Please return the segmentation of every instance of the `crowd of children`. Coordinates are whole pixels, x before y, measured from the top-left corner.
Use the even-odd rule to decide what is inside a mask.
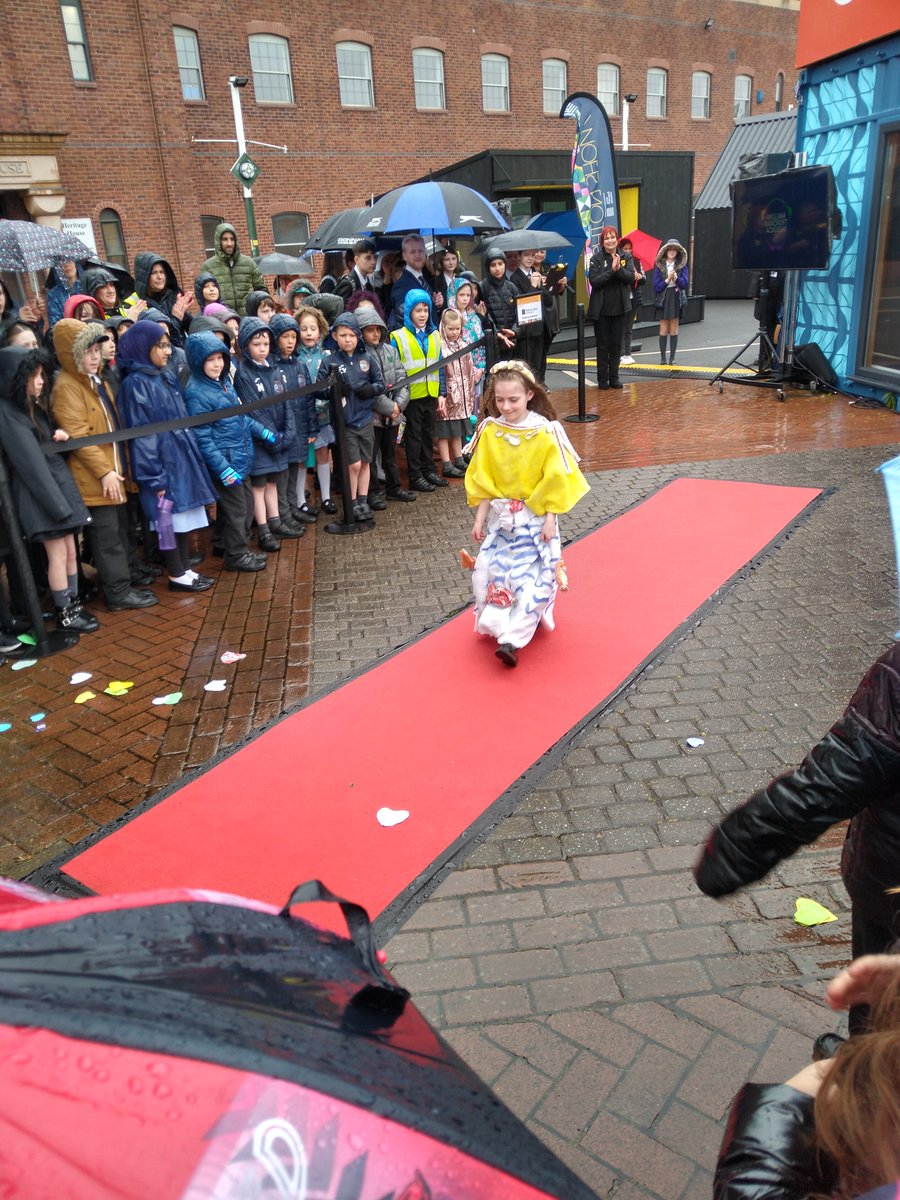
[[[336,516],[336,452],[345,451],[349,492],[343,518],[369,526],[390,501],[407,503],[466,474],[465,446],[476,428],[486,364],[485,332],[494,330],[476,278],[462,275],[458,256],[448,248],[431,265],[420,261],[418,239],[411,238],[393,272],[385,256],[377,273],[373,244],[363,238],[350,255],[339,296],[300,280],[274,297],[248,272],[224,301],[218,260],[209,260],[184,292],[167,260],[151,252],[136,255],[133,277],[106,267],[65,263],[48,275],[45,298],[17,309],[4,288],[0,331],[0,441],[10,468],[17,522],[31,555],[32,573],[56,606],[58,627],[87,634],[100,626],[84,603],[101,594],[110,612],[150,607],[159,601],[151,586],[165,571],[171,591],[201,592],[213,586],[216,577],[200,573],[189,535],[212,522],[212,547],[227,571],[260,572],[285,538],[301,538],[322,514]],[[125,441],[78,447],[77,438],[246,406],[256,401],[262,405],[190,428],[153,432]],[[12,604],[0,596],[0,628],[15,629],[24,610],[23,590],[9,559],[7,535],[0,543]],[[398,276],[415,261],[423,272],[401,289],[400,321],[391,329],[385,311],[394,311]],[[340,385],[341,445],[337,446],[331,379],[335,368]],[[217,256],[242,259],[226,226],[217,244]],[[76,441],[67,453],[43,453],[41,442]],[[0,656],[17,648],[0,634]],[[405,450],[406,480],[397,448]]]

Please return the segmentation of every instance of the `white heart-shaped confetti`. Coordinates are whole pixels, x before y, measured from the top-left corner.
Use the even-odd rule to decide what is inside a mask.
[[[220,661],[225,664],[231,664],[245,658],[246,654],[238,652],[226,651],[221,656]]]
[[[71,685],[77,685],[85,682],[92,678],[92,672],[80,671],[82,672],[77,672],[72,675],[69,681]]]
[[[686,739],[686,745],[691,748],[697,748],[705,744],[705,739],[698,737],[690,737]]]
[[[212,680],[203,686],[205,691],[212,692],[220,692],[224,691],[227,685],[227,680]]]
[[[382,807],[377,811],[376,816],[379,823],[385,827],[391,827],[402,823],[408,819],[410,815],[409,810],[396,810],[386,807]]]

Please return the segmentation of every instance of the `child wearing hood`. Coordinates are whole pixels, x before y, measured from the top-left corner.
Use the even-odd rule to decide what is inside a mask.
[[[305,498],[306,466],[310,446],[314,444],[318,425],[316,417],[314,393],[310,393],[287,402],[293,410],[295,429],[294,439],[288,448],[288,472],[284,479],[283,490],[279,490],[279,507],[282,519],[287,518],[297,524],[314,523],[317,515],[310,511]],[[298,355],[299,326],[294,317],[284,313],[276,313],[268,324],[277,347],[276,365],[284,376],[285,392],[292,392],[307,386],[310,382],[306,368]]]
[[[158,309],[176,322],[177,334],[177,345],[182,345],[189,328],[192,313],[198,311],[195,296],[182,293],[173,269],[165,259],[151,252],[141,252],[135,256],[134,275],[136,295],[147,302],[148,307]]]
[[[207,305],[214,304],[221,304],[221,290],[215,275],[208,271],[200,271],[194,280],[194,295],[200,314],[204,311]]]
[[[437,400],[440,390],[440,374],[437,364],[441,357],[441,341],[433,321],[430,295],[423,289],[413,288],[406,295],[403,302],[403,326],[392,332],[391,339],[399,354],[405,371],[408,376],[434,365],[434,368],[410,383],[410,398],[406,413],[406,427],[404,439],[410,488],[414,491],[427,492],[450,485],[435,470],[433,455],[434,428]]]
[[[670,342],[668,364],[674,364],[677,346],[680,316],[685,304],[689,280],[687,265],[687,250],[673,238],[661,246],[656,258],[653,273],[653,288],[655,304],[660,319],[659,334],[660,364],[666,365],[666,341]]]
[[[239,414],[196,427],[194,431],[202,454],[215,486],[217,498],[213,544],[223,548],[225,570],[240,572],[257,572],[267,565],[266,555],[253,554],[248,547],[254,512],[251,476],[254,459],[254,436],[263,442],[272,442],[274,434],[253,417]],[[226,347],[218,336],[209,329],[188,335],[186,352],[191,374],[185,389],[185,402],[189,414],[212,413],[241,403],[229,377],[230,356]]]
[[[169,590],[195,592],[207,590],[215,581],[190,569],[189,533],[208,524],[205,507],[217,498],[192,428],[183,428],[136,438],[130,443],[132,468],[144,512],[159,534],[160,552],[169,574]],[[121,379],[119,404],[125,424],[133,427],[180,419],[187,415],[182,392],[174,376],[166,369],[172,348],[165,326],[152,320],[139,320],[119,340],[117,358]]]
[[[69,435],[54,422],[49,409],[50,381],[49,357],[44,350],[8,346],[0,351],[0,441],[10,467],[12,498],[23,534],[29,542],[42,544],[46,553],[48,581],[57,614],[57,627],[61,630],[90,633],[100,628],[96,618],[84,611],[79,600],[75,535],[91,520],[63,455],[43,453],[41,443],[67,441]]]
[[[477,383],[482,373],[476,368],[472,354],[467,353],[440,368],[440,392],[437,409],[436,435],[442,462],[442,473],[445,478],[464,478],[467,464],[462,456],[463,445],[468,442],[473,431],[472,421],[477,409]],[[442,356],[447,358],[464,349],[467,343],[464,333],[462,314],[455,310],[447,308],[442,315],[440,326]]]
[[[355,312],[367,348],[378,360],[384,380],[384,391],[374,398],[374,425],[376,448],[385,481],[385,494],[388,499],[403,502],[415,502],[416,494],[403,488],[396,462],[397,429],[409,402],[409,390],[404,369],[396,347],[390,342],[385,321],[380,313],[372,306],[361,304]],[[370,507],[377,511],[387,506],[378,488],[370,483],[368,502]]]
[[[282,476],[287,477],[288,465],[287,451],[294,439],[295,432],[293,412],[289,404],[278,403],[256,410],[256,420],[272,434],[272,438],[255,437],[254,460],[251,476],[258,543],[261,550],[271,553],[280,551],[280,538],[299,538],[305,535],[305,526],[282,520],[279,504],[279,483]],[[274,338],[270,329],[259,317],[248,316],[241,319],[238,340],[241,351],[241,359],[234,376],[234,386],[242,402],[249,403],[267,397],[278,397],[286,392],[284,376],[275,364],[276,352]]]
[[[354,314],[344,313],[337,317],[324,344],[340,374],[351,502],[355,521],[371,521],[374,513],[367,501],[375,443],[373,407],[375,398],[384,392],[385,384],[379,361],[366,347],[357,318]]]
[[[68,464],[92,521],[84,529],[94,565],[101,580],[108,608],[113,612],[150,607],[158,603],[157,595],[139,586],[150,580],[140,571],[136,548],[130,537],[126,503],[127,452],[124,443],[110,443],[77,449],[67,454]],[[53,347],[61,368],[54,379],[51,399],[54,422],[74,440],[107,433],[121,427],[116,404],[101,377],[103,339],[111,335],[105,328],[64,317],[53,327]]]

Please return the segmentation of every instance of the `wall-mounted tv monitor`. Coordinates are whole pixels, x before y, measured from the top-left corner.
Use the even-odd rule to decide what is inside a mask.
[[[732,265],[735,270],[823,269],[828,266],[836,209],[836,197],[833,173],[830,166],[811,166],[732,182]]]

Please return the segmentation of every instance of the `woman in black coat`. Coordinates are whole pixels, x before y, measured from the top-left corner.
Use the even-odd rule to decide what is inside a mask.
[[[91,519],[62,455],[45,455],[40,443],[68,440],[68,434],[54,425],[49,410],[50,379],[49,360],[44,351],[17,347],[0,348],[0,441],[10,469],[12,496],[21,529],[28,541],[42,543],[47,556],[48,579],[61,629],[90,632],[100,628],[95,618],[84,612],[78,599],[76,535]]]
[[[613,226],[604,226],[600,235],[600,245],[591,258],[588,271],[591,293],[587,317],[594,322],[596,349],[598,386],[601,390],[623,388],[619,375],[619,367],[626,315],[631,313],[631,297],[634,281],[633,260],[624,258],[618,254],[618,233]]]

